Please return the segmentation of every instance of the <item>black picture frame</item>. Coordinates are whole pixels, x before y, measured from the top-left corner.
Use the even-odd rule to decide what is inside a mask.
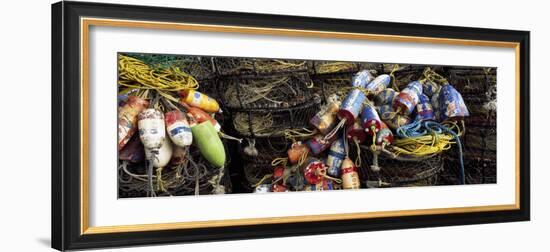
[[[52,217],[52,248],[63,250],[183,242],[192,242],[320,234],[443,226],[518,221],[528,221],[530,217],[530,126],[529,44],[530,36],[529,31],[521,31],[369,21],[259,14],[143,6],[74,2],[65,1],[52,4],[52,164]],[[80,65],[80,17],[94,17],[163,22],[174,22],[305,30],[408,36],[473,40],[486,40],[519,43],[520,61],[519,74],[521,84],[519,90],[520,129],[519,154],[519,209],[508,210],[422,215],[328,221],[299,222],[276,224],[248,225],[206,228],[129,232],[119,232],[99,234],[82,234],[81,211],[81,172],[78,168],[81,162],[80,122],[81,114],[80,106],[81,94],[80,80],[81,76]]]

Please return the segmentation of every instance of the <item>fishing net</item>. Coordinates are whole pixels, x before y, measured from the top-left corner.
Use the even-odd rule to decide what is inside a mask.
[[[214,61],[219,74],[224,75],[245,75],[250,74],[255,75],[262,74],[270,75],[274,73],[284,73],[302,71],[307,71],[308,68],[306,60],[278,59],[243,58],[229,57],[215,57]]]

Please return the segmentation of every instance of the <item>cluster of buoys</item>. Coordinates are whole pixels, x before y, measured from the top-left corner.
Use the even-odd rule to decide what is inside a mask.
[[[401,127],[424,121],[440,122],[446,120],[460,120],[470,114],[460,93],[449,82],[437,83],[428,78],[410,82],[400,91],[389,87],[392,77],[386,74],[375,76],[368,70],[361,70],[352,77],[350,90],[344,98],[329,96],[326,103],[309,122],[316,134],[308,138],[292,139],[294,143],[288,148],[286,162],[274,162],[276,171],[289,170],[283,173],[284,179],[272,177],[272,183],[263,180],[257,186],[256,192],[272,192],[288,191],[350,189],[356,189],[361,187],[358,171],[361,165],[358,157],[354,162],[349,156],[349,146],[355,146],[359,155],[360,145],[371,151],[374,157],[370,167],[373,172],[378,172],[381,168],[377,163],[377,155],[386,150],[391,149],[394,138],[400,138],[394,134]],[[431,134],[447,134],[447,132],[437,132]],[[445,147],[451,143],[447,137]]]
[[[155,196],[155,190],[152,185],[152,169],[156,168],[159,180],[162,169],[169,164],[182,164],[188,156],[190,145],[198,148],[202,156],[213,166],[220,169],[224,167],[226,160],[225,148],[220,138],[220,125],[214,118],[212,113],[220,112],[220,107],[217,101],[206,95],[195,90],[184,90],[179,92],[180,98],[179,103],[175,104],[158,96],[153,98],[129,95],[121,98],[118,116],[118,141],[119,159],[134,162],[142,162],[144,157],[149,163],[148,171],[151,195]],[[139,137],[132,138],[135,132],[139,132]]]

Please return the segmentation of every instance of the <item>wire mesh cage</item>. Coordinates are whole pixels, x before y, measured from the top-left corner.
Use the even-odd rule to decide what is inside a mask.
[[[185,161],[175,165],[172,164],[162,169],[162,173],[156,173],[152,175],[153,181],[153,187],[156,192],[157,196],[178,196],[187,195],[210,194],[231,193],[232,189],[232,185],[229,176],[228,165],[221,168],[214,167],[205,160],[201,155],[198,149],[192,148],[189,152]],[[142,197],[147,197],[150,191],[150,187],[147,172],[147,165],[146,161],[135,163],[119,160],[118,175],[118,190],[119,198]],[[228,159],[225,164],[232,162]]]
[[[306,60],[282,59],[272,59],[250,58],[222,57],[218,57],[214,59],[218,73],[222,75],[245,75],[249,74],[258,75],[270,75],[274,73],[283,73],[290,72],[307,71],[308,68]]]
[[[315,95],[314,98],[299,105],[287,108],[259,109],[252,109],[242,110],[233,114],[233,125],[236,131],[242,136],[257,137],[278,137],[283,135],[286,129],[300,129],[308,126],[308,122],[317,112],[321,103],[321,98]]]
[[[378,161],[379,171],[374,171],[368,166],[372,165],[374,157],[371,151],[365,151],[361,157],[363,165],[360,171],[361,180],[366,181],[367,187],[387,187],[406,186],[429,185],[434,185],[438,184],[438,174],[444,169],[442,155],[438,154],[424,159],[414,159],[403,157],[398,157],[398,158],[381,153],[377,156]]]
[[[312,62],[308,65],[310,74],[315,75],[329,74],[340,73],[354,73],[360,70],[363,64],[356,62],[334,61],[310,61]]]
[[[286,157],[286,152],[291,143],[285,137],[273,137],[269,138],[247,138],[247,144],[239,149],[242,160],[244,173],[246,180],[244,185],[247,189],[251,190],[255,184],[256,184],[266,175],[273,173],[272,161],[277,158],[282,157]]]
[[[468,107],[470,113],[469,117],[464,118],[464,122],[467,127],[462,139],[466,183],[496,183],[496,119],[496,68],[489,68],[454,67],[446,69],[449,82],[461,93],[464,100]],[[456,157],[456,149],[444,154],[446,171],[441,177],[444,183],[454,183],[456,171],[458,168],[459,161]]]
[[[223,99],[226,107],[233,109],[266,109],[287,108],[299,105],[304,103],[312,98],[311,86],[312,82],[309,76],[305,73],[294,73],[285,75],[263,76],[235,77],[228,77],[221,81],[224,90]]]

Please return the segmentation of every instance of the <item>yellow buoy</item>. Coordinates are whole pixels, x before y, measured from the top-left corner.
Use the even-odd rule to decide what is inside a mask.
[[[214,113],[220,111],[220,107],[217,101],[208,96],[204,94],[194,90],[188,89],[189,90],[184,90],[179,93],[181,98],[181,102],[183,102],[191,106],[199,108],[209,113]]]

